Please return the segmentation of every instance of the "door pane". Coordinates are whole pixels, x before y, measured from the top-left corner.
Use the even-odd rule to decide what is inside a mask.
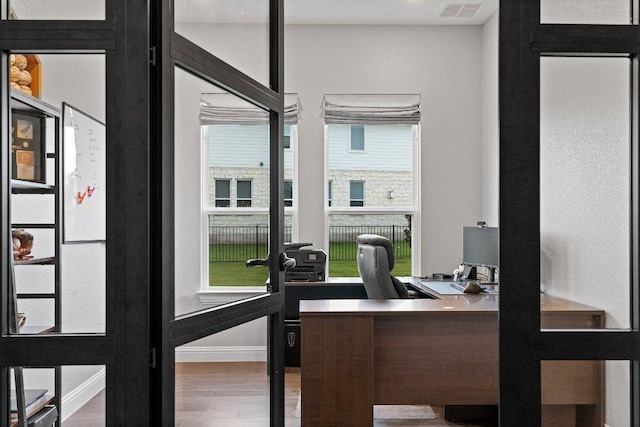
[[[217,57],[266,86],[269,85],[269,2],[265,0],[254,2],[240,2],[232,0],[186,0],[175,3],[175,17],[174,26],[177,33],[193,42]]]
[[[80,1],[74,0],[10,0],[10,19],[31,20],[104,20],[106,15],[105,10],[105,0],[84,0]]]
[[[106,150],[105,125],[105,102],[106,63],[104,54],[14,54],[10,56],[12,132],[12,172],[11,219],[14,241],[13,284],[18,295],[17,308],[23,323],[19,333],[26,334],[53,331],[67,333],[104,333],[106,314],[105,232],[106,200],[105,154]],[[69,84],[70,63],[74,73],[73,85]],[[72,105],[74,115],[69,114]]]
[[[588,426],[624,426],[631,425],[629,414],[631,398],[630,379],[630,363],[626,361],[593,361],[589,360],[553,361],[541,361],[542,415],[542,426],[573,426],[577,427]]]
[[[270,417],[269,408],[270,394],[269,383],[270,379],[267,370],[267,318],[265,317],[176,348],[175,353],[175,393],[176,411],[175,418],[177,426],[229,426],[268,426]]]
[[[541,235],[541,290],[546,294],[594,307],[606,312],[606,328],[630,328],[629,308],[630,266],[630,113],[630,61],[623,58],[542,58],[541,65],[540,229]]]
[[[175,112],[175,177],[176,315],[197,311],[212,305],[222,304],[266,292],[266,282],[269,276],[268,268],[264,266],[246,268],[245,263],[248,259],[266,258],[268,251],[269,223],[269,144],[270,138],[267,112],[234,95],[176,67]]]
[[[540,15],[541,23],[570,24],[598,24],[621,25],[627,25],[631,24],[631,17],[632,1],[627,0],[540,0]]]
[[[11,418],[17,420],[17,412],[19,408],[16,397],[16,391],[22,388],[17,384],[22,384],[24,391],[27,417],[31,417],[30,423],[41,417],[44,419],[57,418],[58,424],[67,427],[76,427],[85,426],[100,427],[106,425],[105,398],[106,369],[105,365],[92,365],[74,366],[66,365],[55,367],[21,367],[22,381],[16,373],[16,369],[10,369],[10,394],[12,411]],[[56,370],[59,374],[60,383],[56,384]],[[50,426],[43,423],[42,426]]]

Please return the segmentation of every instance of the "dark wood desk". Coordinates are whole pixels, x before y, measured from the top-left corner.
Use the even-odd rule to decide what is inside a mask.
[[[498,303],[495,295],[464,295],[440,300],[421,299],[411,300],[321,300],[300,302],[302,337],[301,374],[303,426],[373,426],[373,404],[494,405],[498,403]],[[603,426],[603,361],[547,361],[542,364],[543,426]],[[542,295],[542,327],[589,327],[594,328],[603,326],[604,311],[569,301]]]

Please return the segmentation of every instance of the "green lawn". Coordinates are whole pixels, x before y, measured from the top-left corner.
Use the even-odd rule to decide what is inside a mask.
[[[244,262],[211,262],[209,265],[210,286],[262,286],[268,278],[268,269],[265,267],[256,267],[246,268]],[[330,266],[329,277],[355,277],[359,276],[356,261],[330,261]],[[411,260],[406,258],[404,259],[396,259],[395,266],[393,272],[394,276],[407,276],[411,275]]]

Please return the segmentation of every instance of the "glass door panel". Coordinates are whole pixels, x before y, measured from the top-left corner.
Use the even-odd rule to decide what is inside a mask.
[[[540,72],[541,107],[540,126],[540,173],[541,291],[548,294],[606,310],[606,328],[630,328],[630,208],[631,204],[630,87],[630,60],[623,58],[573,58],[542,57]]]
[[[267,317],[250,322],[175,348],[175,373],[176,425],[187,426],[268,426],[270,421],[269,403],[270,399],[269,378],[267,364]]]
[[[32,20],[105,20],[105,0],[84,0],[80,1],[60,0],[9,0],[10,10],[9,19]]]
[[[174,27],[176,32],[265,86],[269,86],[269,2],[265,0],[242,2],[231,0],[188,0],[175,3]]]
[[[630,25],[632,22],[632,1],[628,0],[541,0],[540,3],[540,22],[549,24],[553,23],[562,24],[597,24],[620,25]]]
[[[175,103],[175,164],[176,290],[176,315],[194,312],[209,307],[265,293],[269,272],[267,266],[245,267],[248,259],[265,259],[268,254],[269,234],[270,161],[268,112],[179,68],[175,68]],[[200,296],[199,301],[194,298],[196,294]]]
[[[598,426],[631,425],[630,418],[630,363],[626,361],[606,360],[545,360],[540,362],[541,376],[542,426]]]

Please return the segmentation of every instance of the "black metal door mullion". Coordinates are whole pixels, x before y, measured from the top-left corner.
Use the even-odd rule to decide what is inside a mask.
[[[502,425],[538,425],[540,421],[540,361],[546,360],[631,360],[631,425],[640,426],[640,363],[640,338],[639,241],[639,190],[638,153],[640,113],[639,109],[638,54],[640,50],[640,28],[636,25],[625,26],[540,24],[540,0],[519,2],[500,2],[500,111],[501,142],[500,179],[501,279],[515,285],[501,289],[500,306],[500,421]],[[631,136],[631,247],[631,331],[540,331],[539,272],[539,195],[540,55],[571,56],[629,56],[631,60]],[[532,393],[526,393],[525,387],[532,387]],[[638,11],[632,8],[633,17]]]

